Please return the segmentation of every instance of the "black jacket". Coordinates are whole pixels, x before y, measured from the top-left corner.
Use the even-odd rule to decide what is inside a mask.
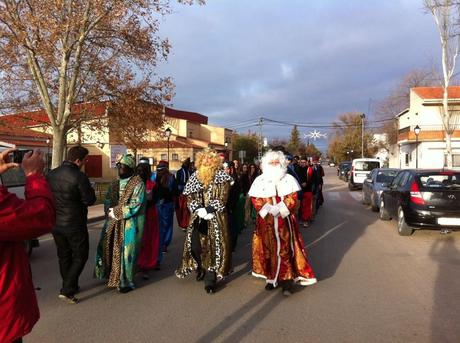
[[[91,185],[87,176],[79,170],[78,166],[73,163],[68,161],[64,161],[61,166],[50,171],[47,175],[47,179],[55,198],[56,214],[56,222],[55,231],[69,231],[86,229],[88,212],[87,207],[93,205],[96,200],[95,192]]]

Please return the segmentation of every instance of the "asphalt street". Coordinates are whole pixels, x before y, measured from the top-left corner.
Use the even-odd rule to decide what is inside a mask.
[[[398,236],[395,222],[381,222],[376,214],[360,203],[361,191],[349,192],[345,184],[336,177],[335,168],[326,167],[325,202],[313,225],[308,228],[301,228],[310,261],[319,281],[313,286],[298,289],[291,297],[284,297],[280,290],[264,291],[264,282],[251,276],[251,229],[246,229],[239,238],[237,250],[234,256],[234,272],[216,294],[206,294],[201,283],[196,282],[193,276],[183,279],[175,278],[174,272],[181,256],[184,233],[177,229],[161,270],[152,273],[150,280],[144,281],[139,276],[137,289],[127,294],[121,294],[105,287],[103,282],[93,278],[94,257],[102,223],[95,223],[90,226],[90,258],[81,278],[80,303],[74,306],[58,299],[60,280],[54,242],[50,236],[43,237],[39,248],[34,250],[31,260],[33,275],[36,286],[42,288],[37,292],[42,318],[23,342],[204,342],[449,342],[460,342],[460,231],[443,236],[437,231],[418,231],[410,237]]]

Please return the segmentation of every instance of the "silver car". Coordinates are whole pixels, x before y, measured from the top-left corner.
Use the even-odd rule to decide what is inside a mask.
[[[379,211],[380,205],[380,201],[382,190],[384,185],[388,186],[393,180],[399,170],[400,169],[386,168],[376,168],[371,171],[368,176],[363,182],[362,195],[362,203],[366,205],[370,205],[373,212]]]

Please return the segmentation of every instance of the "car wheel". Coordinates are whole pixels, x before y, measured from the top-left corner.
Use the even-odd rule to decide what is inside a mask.
[[[352,191],[354,190],[354,186],[352,182],[350,180],[348,183],[348,188],[351,192]]]
[[[391,218],[384,206],[384,202],[382,197],[380,204],[379,213],[379,218],[382,220],[390,220]]]
[[[409,226],[408,226],[405,220],[404,213],[402,208],[401,205],[398,209],[398,225],[397,223],[398,231],[399,235],[404,236],[410,236],[415,231]]]
[[[371,205],[371,209],[373,212],[377,212],[379,211],[379,207],[380,206],[376,205],[376,199],[374,194],[371,195],[371,199],[370,203]]]

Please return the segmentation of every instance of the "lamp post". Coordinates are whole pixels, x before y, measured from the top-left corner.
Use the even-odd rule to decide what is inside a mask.
[[[361,158],[364,158],[364,120],[366,116],[363,112],[360,116],[361,117],[362,127],[361,144]]]
[[[226,141],[224,142],[225,150],[226,159],[229,159],[228,152],[228,145],[229,145],[228,141]]]
[[[418,169],[418,137],[421,131],[421,129],[417,124],[415,128],[414,127],[414,131],[416,138],[416,169]]]
[[[165,135],[167,139],[167,161],[169,165],[169,156],[170,138],[172,131],[169,127],[165,130]]]
[[[47,170],[51,169],[49,167],[50,162],[49,164],[49,157],[50,143],[51,141],[48,137],[46,140],[47,147],[46,164],[46,168]]]

